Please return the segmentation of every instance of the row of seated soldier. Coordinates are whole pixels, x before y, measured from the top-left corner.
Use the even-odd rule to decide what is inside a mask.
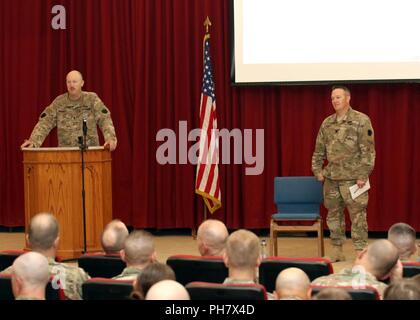
[[[389,229],[388,238],[374,241],[358,254],[351,268],[344,269],[337,273],[328,272],[321,276],[315,275],[297,263],[281,267],[269,278],[262,267],[267,262],[276,261],[276,257],[261,258],[260,239],[251,231],[242,229],[229,233],[227,228],[221,221],[210,219],[203,222],[197,230],[197,249],[201,256],[195,256],[194,262],[207,261],[215,262],[210,269],[188,270],[175,258],[183,255],[175,255],[167,260],[165,264],[157,261],[154,238],[149,232],[142,230],[135,230],[130,233],[122,221],[113,219],[105,228],[101,236],[101,241],[104,252],[97,257],[109,257],[120,263],[120,269],[110,277],[97,277],[93,271],[83,269],[79,259],[79,266],[56,261],[56,254],[59,243],[59,226],[54,216],[48,213],[40,213],[33,217],[28,228],[27,238],[31,251],[19,255],[10,266],[1,272],[0,283],[9,282],[10,290],[15,299],[45,300],[55,291],[61,292],[57,296],[61,299],[77,300],[84,299],[124,299],[147,300],[226,299],[233,298],[297,300],[346,299],[358,299],[363,297],[357,294],[368,288],[376,299],[409,299],[420,300],[420,275],[403,278],[403,265],[416,251],[416,231],[405,223],[397,223]],[[200,278],[217,269],[219,273],[216,281],[208,282],[206,277]],[[326,262],[328,266],[328,260],[323,258],[313,258],[306,261]],[[185,274],[194,275],[193,281],[184,279]],[[110,287],[114,286],[113,295],[107,295]],[[195,267],[202,268],[203,264],[195,263]],[[371,299],[372,295],[364,296]]]

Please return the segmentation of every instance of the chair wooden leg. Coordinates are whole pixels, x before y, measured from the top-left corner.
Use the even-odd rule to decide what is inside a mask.
[[[274,231],[273,234],[274,235],[273,240],[273,256],[278,256],[278,238],[277,240],[278,232],[276,231]]]
[[[323,230],[323,224],[321,218],[318,223],[318,232],[317,230],[318,236],[318,255],[321,257],[325,256],[324,255],[324,247]]]
[[[277,251],[278,253],[277,246],[277,233],[275,230],[274,222],[272,221],[271,220],[270,229],[270,255],[273,256],[277,256]]]
[[[270,250],[270,256],[273,256],[274,254],[274,234],[273,227],[274,226],[270,225],[270,248],[269,246]]]

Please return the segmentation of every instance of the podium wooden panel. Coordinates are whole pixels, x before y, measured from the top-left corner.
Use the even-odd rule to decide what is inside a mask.
[[[57,218],[59,225],[60,244],[57,255],[65,259],[75,259],[82,254],[84,245],[83,236],[82,178],[81,163],[81,151],[77,148],[23,148],[25,208],[25,227],[29,225],[30,219],[39,212],[50,212]],[[105,225],[112,220],[112,191],[111,158],[110,152],[102,147],[91,147],[84,153],[85,165],[85,192],[86,214],[86,230],[87,252],[101,250],[100,236]]]

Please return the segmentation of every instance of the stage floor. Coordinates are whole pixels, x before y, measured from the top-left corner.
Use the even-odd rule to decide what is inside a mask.
[[[198,255],[196,240],[192,236],[184,235],[155,235],[155,239],[157,255],[160,262],[165,262],[169,256],[176,254],[187,254]],[[278,239],[279,255],[291,257],[314,257],[317,252],[317,243],[316,238],[312,237],[282,237]],[[13,249],[21,249],[24,247],[25,237],[24,233],[4,232],[0,234],[0,250]],[[352,266],[355,258],[355,252],[353,249],[351,240],[347,239],[343,249],[346,256],[346,261],[342,262],[333,263],[334,271],[337,272],[344,268]],[[328,238],[325,238],[325,244],[326,256],[330,251],[331,246]],[[74,265],[75,261],[66,262]],[[369,239],[370,243],[377,239]],[[265,237],[259,237],[262,238],[269,240]]]

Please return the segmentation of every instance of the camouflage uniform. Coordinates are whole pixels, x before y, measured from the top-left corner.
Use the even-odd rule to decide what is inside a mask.
[[[311,282],[311,286],[324,286],[328,287],[343,286],[349,286],[355,288],[363,289],[368,286],[373,287],[377,290],[381,298],[382,298],[384,291],[387,287],[387,284],[377,280],[373,275],[367,272],[360,266],[356,266],[351,269],[349,268],[341,270],[340,272],[317,278]]]
[[[114,277],[111,279],[122,280],[134,280],[136,279],[138,275],[142,273],[143,269],[138,268],[134,267],[126,267],[122,272],[121,274]]]
[[[224,280],[223,284],[250,284],[252,285],[257,283],[256,281],[248,280],[235,279],[235,278],[228,277]]]
[[[258,282],[250,280],[245,280],[228,277],[224,280],[223,284],[234,284],[232,285],[238,284],[251,285],[258,284]],[[269,300],[275,300],[275,298],[273,294],[269,292],[266,292],[268,301]]]
[[[341,246],[345,240],[345,227],[344,208],[347,207],[352,223],[352,240],[356,250],[362,250],[367,246],[368,230],[366,215],[366,211],[368,200],[368,192],[364,193],[354,200],[350,197],[349,186],[356,184],[357,179],[366,181],[373,169],[375,160],[374,133],[369,117],[362,113],[354,110],[350,107],[343,120],[337,122],[337,115],[333,114],[324,120],[317,136],[315,149],[312,159],[312,170],[315,176],[321,174],[325,177],[324,188],[324,204],[328,210],[327,223],[331,233],[331,241],[334,246]],[[323,167],[325,159],[329,160],[327,166]]]
[[[67,299],[74,300],[82,300],[82,283],[91,278],[89,276],[83,269],[80,268],[57,262],[53,258],[48,257],[49,270],[52,277],[52,287],[55,289],[62,288]],[[11,266],[2,271],[1,273],[11,274],[13,270]]]
[[[46,299],[34,298],[36,297],[23,296],[19,296],[14,299],[16,300],[38,300],[42,301],[40,300],[44,300]]]
[[[87,119],[87,146],[99,146],[99,139],[97,131],[97,123],[101,129],[106,142],[111,139],[117,140],[109,109],[105,106],[96,93],[90,92],[82,92],[80,99],[74,101],[69,99],[67,93],[59,96],[41,113],[38,123],[35,126],[29,139],[34,145],[34,147],[40,147],[46,137],[53,128],[57,126],[58,143],[60,147],[75,147],[79,146],[78,137],[83,135],[83,119]]]

